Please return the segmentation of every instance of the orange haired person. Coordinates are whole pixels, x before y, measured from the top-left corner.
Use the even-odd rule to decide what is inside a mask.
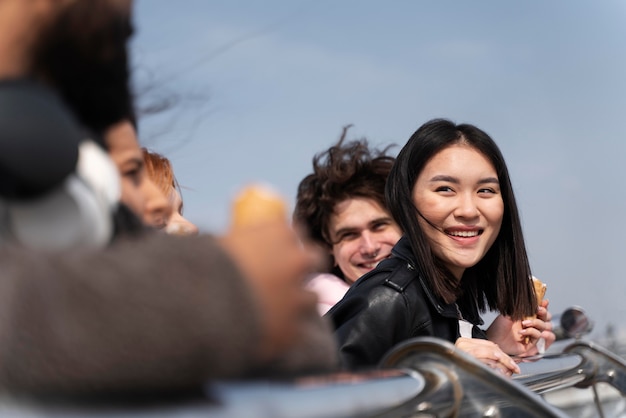
[[[198,227],[182,216],[183,207],[183,203],[179,185],[174,175],[171,162],[164,156],[155,152],[142,148],[146,169],[149,177],[170,201],[173,209],[172,214],[166,222],[165,227],[165,232],[177,235],[198,235]]]

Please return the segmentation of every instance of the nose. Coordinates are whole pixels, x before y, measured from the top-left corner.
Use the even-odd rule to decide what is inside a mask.
[[[380,249],[380,243],[373,234],[368,231],[363,231],[360,238],[360,251],[363,256],[373,258],[377,256]]]
[[[145,224],[155,227],[163,228],[172,214],[173,208],[170,202],[160,189],[150,179],[146,178],[144,186],[144,194],[146,198],[146,202],[143,219]]]
[[[468,192],[460,195],[458,199],[458,203],[457,207],[455,211],[455,216],[463,218],[471,219],[479,216],[479,212],[476,200],[477,197],[472,193]]]

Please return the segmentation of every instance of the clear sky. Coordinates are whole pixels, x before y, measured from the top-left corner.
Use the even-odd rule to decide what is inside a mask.
[[[609,322],[626,329],[626,278],[623,271],[626,258],[626,0],[527,0],[514,2],[497,0],[316,0],[219,0],[137,0],[135,10],[136,33],[132,46],[135,85],[142,107],[164,107],[165,111],[140,117],[140,136],[144,145],[169,157],[184,189],[185,214],[205,230],[219,233],[227,227],[230,198],[245,184],[260,181],[274,185],[292,204],[299,181],[310,172],[312,156],[336,142],[343,126],[351,123],[350,138],[367,137],[373,145],[403,144],[423,122],[437,116],[472,123],[488,132],[500,146],[507,161],[520,209],[534,274],[547,283],[551,309],[556,313],[573,304],[586,308],[601,332]]]

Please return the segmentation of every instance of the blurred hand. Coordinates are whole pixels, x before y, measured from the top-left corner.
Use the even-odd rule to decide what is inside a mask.
[[[454,345],[461,350],[471,355],[483,363],[504,375],[510,377],[514,373],[520,373],[520,369],[516,362],[512,359],[495,343],[491,341],[482,339],[459,337]]]
[[[489,340],[498,344],[503,350],[511,355],[529,356],[538,354],[544,351],[557,339],[552,331],[551,314],[548,310],[549,301],[546,298],[537,309],[537,313],[536,318],[529,318],[522,321],[513,321],[508,317],[500,315],[496,318],[487,331],[487,336]]]
[[[232,257],[248,280],[257,299],[263,327],[264,337],[260,347],[260,360],[273,360],[294,343],[302,317],[316,308],[316,295],[304,289],[303,280],[316,261],[313,255],[304,251],[299,243],[295,233],[286,221],[276,220],[255,225],[231,229],[221,240],[223,246]]]

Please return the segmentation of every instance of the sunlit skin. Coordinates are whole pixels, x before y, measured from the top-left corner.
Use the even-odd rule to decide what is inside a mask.
[[[167,233],[179,235],[197,235],[199,232],[197,226],[192,223],[182,215],[183,203],[179,192],[173,187],[172,187],[170,195],[170,202],[173,208],[172,216],[167,220],[166,229]]]
[[[139,145],[134,127],[129,121],[123,121],[112,126],[105,134],[105,139],[110,156],[118,168],[121,178],[121,202],[127,206],[147,225],[162,229],[172,214],[172,206],[165,196],[149,178],[146,171],[142,152]]]
[[[401,231],[398,225],[394,222],[389,213],[385,210],[373,199],[361,198],[352,198],[343,201],[336,205],[335,212],[331,217],[329,223],[329,237],[333,243],[331,251],[336,264],[342,271],[346,281],[350,284],[366,273],[374,269],[379,262],[391,255],[391,250],[401,236]]]
[[[418,216],[418,220],[426,235],[435,256],[440,259],[454,276],[460,280],[466,269],[475,265],[483,258],[498,236],[503,218],[504,206],[497,175],[495,169],[488,159],[474,148],[465,144],[456,144],[445,148],[431,158],[418,177],[413,190],[413,202],[423,217]]]

